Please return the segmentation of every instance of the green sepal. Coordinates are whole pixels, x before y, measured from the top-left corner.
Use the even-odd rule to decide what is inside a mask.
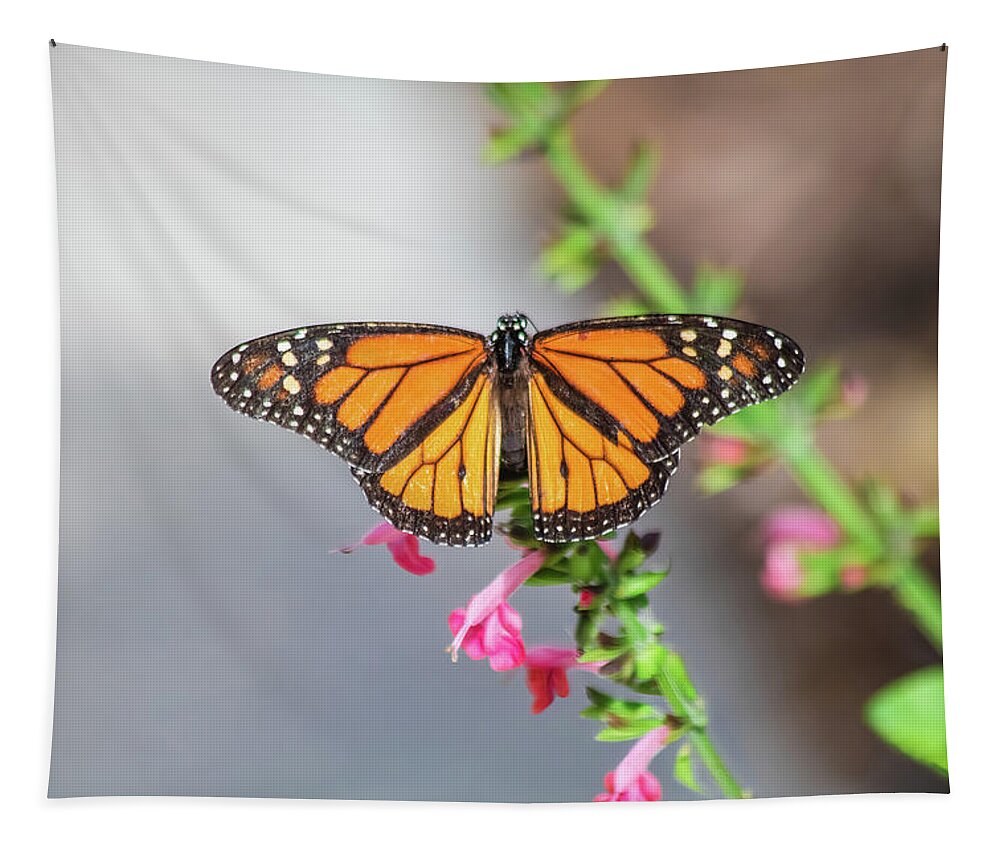
[[[648,680],[654,677],[657,671],[666,662],[667,650],[657,643],[649,642],[636,649],[635,654],[635,676],[641,680]]]
[[[542,567],[526,580],[524,584],[530,586],[548,586],[570,584],[573,580],[565,572],[553,569],[549,569]]]
[[[611,718],[630,723],[639,719],[660,718],[660,713],[652,706],[642,702],[622,700],[607,694],[595,688],[588,686],[586,692],[591,704],[580,713],[583,718],[606,721]]]
[[[662,717],[637,721],[624,726],[607,726],[594,737],[597,741],[612,742],[617,742],[630,740],[638,738],[663,725]]]
[[[663,662],[663,669],[687,701],[694,702],[698,700],[699,696],[687,673],[682,657],[674,651],[665,650]]]
[[[630,573],[642,565],[647,558],[647,554],[643,548],[641,539],[633,532],[629,532],[621,550],[615,561],[615,566],[618,572],[623,575]]]
[[[577,661],[581,663],[593,663],[610,661],[617,658],[630,649],[626,646],[617,646],[615,647],[596,647],[585,651],[579,656]]]
[[[684,742],[678,750],[675,758],[673,770],[673,775],[676,780],[689,789],[699,794],[704,794],[694,775],[692,753],[689,742]]]
[[[669,570],[660,572],[652,571],[628,575],[622,578],[612,594],[618,599],[628,599],[645,594],[668,576]]]

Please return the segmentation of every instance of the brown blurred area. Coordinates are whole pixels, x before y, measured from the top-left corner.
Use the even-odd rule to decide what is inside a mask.
[[[687,284],[699,262],[739,269],[746,280],[740,316],[781,328],[800,342],[813,364],[832,357],[870,383],[868,401],[852,418],[824,425],[818,442],[842,471],[856,479],[873,474],[892,482],[909,499],[937,502],[937,310],[940,182],[946,52],[935,48],[863,59],[749,71],[617,81],[577,116],[574,129],[582,156],[603,183],[619,181],[632,144],[647,139],[660,152],[660,171],[650,198],[658,218],[650,239],[676,276]],[[706,540],[716,540],[714,562],[689,566],[706,572],[698,584],[711,590],[679,605],[716,605],[734,619],[732,640],[763,648],[769,670],[762,690],[759,671],[746,671],[747,709],[743,732],[747,748],[767,748],[814,761],[814,769],[829,779],[815,785],[803,774],[801,791],[834,791],[843,784],[857,791],[944,790],[947,783],[892,751],[865,728],[860,713],[865,699],[880,686],[936,657],[889,596],[875,590],[788,606],[767,600],[756,580],[763,552],[754,530],[770,508],[805,501],[785,472],[774,469],[748,484],[685,509]],[[599,300],[633,291],[621,270],[610,263],[584,297]],[[783,705],[782,732],[768,743],[767,722],[753,718],[752,692],[771,692],[758,708],[762,713]],[[924,561],[936,573],[937,553],[931,552]],[[776,756],[761,760],[778,770],[782,760]],[[761,655],[747,654],[747,665],[760,664]],[[697,451],[687,450],[688,475]],[[675,492],[671,512],[683,501]],[[693,495],[693,483],[679,485]]]
[[[650,240],[675,274],[688,282],[697,262],[737,268],[746,276],[742,316],[780,327],[804,344],[812,362],[831,356],[870,380],[869,403],[852,423],[825,430],[824,442],[839,464],[853,472],[879,472],[901,482],[920,499],[936,499],[936,372],[939,203],[946,51],[932,49],[854,60],[758,70],[616,81],[603,95],[580,112],[574,127],[583,156],[604,183],[619,180],[631,144],[642,139],[653,142],[660,155],[660,172],[651,197],[658,219]],[[629,291],[629,283],[613,265],[603,272],[597,286],[604,295]]]

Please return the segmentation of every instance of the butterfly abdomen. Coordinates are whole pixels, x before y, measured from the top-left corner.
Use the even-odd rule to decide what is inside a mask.
[[[511,474],[527,474],[527,436],[526,438],[528,372],[526,366],[526,361],[522,359],[520,368],[511,373],[498,372],[496,379],[496,388],[501,421],[501,462],[506,471]]]

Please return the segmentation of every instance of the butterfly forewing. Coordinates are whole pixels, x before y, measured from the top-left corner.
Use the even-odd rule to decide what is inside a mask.
[[[313,440],[361,470],[381,472],[408,454],[459,406],[482,375],[487,352],[483,336],[441,326],[379,323],[355,323],[313,326],[273,334],[244,343],[223,355],[212,369],[213,388],[234,410],[297,432]]]
[[[621,432],[628,436],[638,456],[649,463],[669,457],[698,434],[701,428],[752,404],[772,398],[792,386],[804,370],[803,352],[791,339],[771,329],[741,321],[705,316],[659,316],[590,321],[563,326],[538,334],[532,342],[530,353],[533,370],[544,375],[554,395],[612,440]]]

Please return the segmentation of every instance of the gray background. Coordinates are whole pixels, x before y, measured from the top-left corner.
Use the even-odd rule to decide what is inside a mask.
[[[342,556],[327,551],[358,539],[376,521],[344,465],[306,440],[232,414],[211,392],[208,369],[222,351],[243,339],[301,324],[368,319],[432,321],[488,332],[499,313],[521,308],[542,328],[598,313],[601,298],[625,285],[611,268],[586,295],[571,300],[540,286],[534,264],[539,245],[557,221],[560,200],[538,160],[486,169],[478,154],[493,116],[476,86],[341,78],[168,59],[61,45],[52,51],[62,286],[62,480],[57,672],[50,795],[208,795],[529,801],[590,800],[627,746],[591,742],[596,725],[577,718],[585,676],[573,679],[573,696],[535,717],[520,672],[498,676],[483,663],[447,661],[447,616],[513,558],[502,542],[476,552],[423,546],[439,563],[435,574],[418,579],[395,567],[380,547]],[[883,370],[885,391],[919,428],[896,428],[877,405],[830,448],[847,466],[872,457],[908,475],[917,494],[933,494],[937,176],[944,63],[925,51],[873,60],[738,74],[621,82],[579,118],[583,152],[612,177],[632,134],[662,138],[670,126],[656,241],[682,275],[700,258],[737,263],[751,275],[749,311],[794,334],[811,354],[835,353]],[[879,685],[933,657],[897,611],[877,593],[789,608],[767,600],[757,586],[760,551],[751,531],[769,505],[795,500],[795,490],[779,471],[720,499],[705,501],[692,488],[693,451],[666,498],[641,527],[662,530],[674,571],[653,602],[707,701],[713,735],[736,775],[758,795],[942,789],[942,782],[877,742],[858,719],[860,702]],[[569,642],[572,603],[565,590],[533,589],[515,597],[529,643]],[[877,219],[879,193],[851,197],[844,169],[869,188],[887,171],[912,195],[912,216]],[[853,226],[873,240],[844,254],[863,271],[829,266],[827,235]],[[865,281],[879,279],[878,305],[895,286],[907,293],[907,309],[878,322]],[[813,319],[801,307],[820,291],[831,300]],[[782,296],[783,280],[804,287],[795,301]],[[792,121],[797,108],[820,116],[804,127]],[[805,80],[814,90],[789,96],[789,80]],[[665,797],[691,797],[670,780]],[[830,295],[830,280],[853,281]]]

